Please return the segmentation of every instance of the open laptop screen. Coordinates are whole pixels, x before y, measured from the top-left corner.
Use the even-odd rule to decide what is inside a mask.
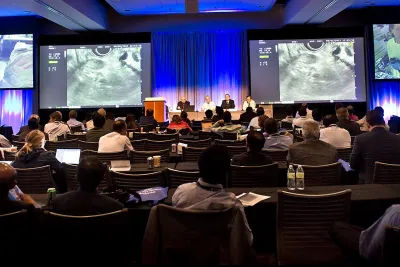
[[[57,149],[56,153],[56,157],[59,161],[63,163],[74,164],[78,164],[80,159],[80,157],[81,149]]]

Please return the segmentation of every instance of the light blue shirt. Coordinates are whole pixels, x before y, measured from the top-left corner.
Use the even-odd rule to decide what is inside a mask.
[[[283,135],[281,135],[278,133],[274,134],[265,136],[266,140],[263,150],[267,149],[286,150],[288,150],[290,145],[293,144],[293,140],[289,136]]]

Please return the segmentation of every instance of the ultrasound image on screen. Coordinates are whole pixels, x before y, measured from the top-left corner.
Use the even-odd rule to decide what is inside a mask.
[[[14,35],[0,35],[0,88],[33,88],[33,34],[16,34]]]
[[[311,42],[309,43],[286,43],[278,45],[279,59],[280,97],[280,101],[308,101],[310,98],[316,101],[321,100],[350,100],[356,98],[355,87],[356,89],[354,69],[355,64],[354,59],[354,47],[353,42]]]
[[[99,102],[103,105],[141,105],[141,45],[130,47],[120,47],[72,49],[67,49],[67,106],[96,106]]]

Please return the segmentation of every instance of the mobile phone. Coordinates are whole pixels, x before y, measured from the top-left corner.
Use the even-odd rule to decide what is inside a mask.
[[[16,185],[15,187],[9,190],[9,194],[8,195],[9,199],[19,201],[23,200],[22,199],[23,193],[20,188]]]

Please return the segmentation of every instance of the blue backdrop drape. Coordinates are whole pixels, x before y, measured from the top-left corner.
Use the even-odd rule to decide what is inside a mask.
[[[392,115],[400,116],[400,81],[375,81],[370,88],[369,96],[370,110],[377,106],[383,107],[385,111],[385,120],[387,121],[390,117]]]
[[[243,100],[248,92],[248,72],[247,39],[245,31],[217,31],[213,32],[171,33],[160,32],[152,34],[152,58],[153,62],[152,85],[152,95],[156,97],[160,96],[165,97],[168,106],[175,108],[177,103],[183,95],[190,101],[192,105],[196,105],[196,110],[200,110],[206,95],[209,95],[216,105],[220,105],[224,97],[225,93],[229,93],[232,99],[237,103],[236,107],[241,108]]]
[[[33,90],[0,90],[0,125],[4,124],[8,126],[12,126],[15,135],[19,130],[22,125],[26,125],[29,118],[33,111]]]

